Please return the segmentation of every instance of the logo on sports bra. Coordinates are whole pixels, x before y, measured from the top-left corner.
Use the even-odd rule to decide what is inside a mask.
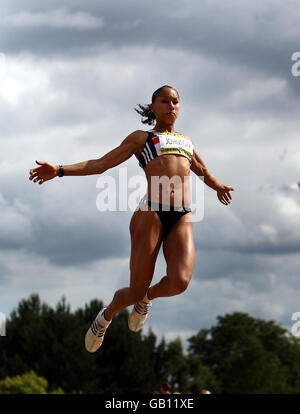
[[[187,149],[189,149],[193,146],[192,145],[191,141],[188,140],[183,138],[182,139],[178,138],[170,138],[166,137],[165,147],[166,146],[176,146],[183,147]]]
[[[161,152],[166,153],[166,152],[170,153],[172,149],[172,151],[181,153],[182,152],[186,153],[191,156],[192,156],[193,150],[193,145],[191,141],[185,138],[170,137],[164,136],[160,136],[160,148]]]

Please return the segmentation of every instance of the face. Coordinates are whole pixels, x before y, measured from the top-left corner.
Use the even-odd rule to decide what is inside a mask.
[[[160,92],[156,98],[155,97],[154,103],[150,105],[151,112],[155,112],[156,120],[162,121],[167,124],[173,124],[177,118],[179,111],[179,99],[178,95],[176,91],[170,88],[163,88]]]

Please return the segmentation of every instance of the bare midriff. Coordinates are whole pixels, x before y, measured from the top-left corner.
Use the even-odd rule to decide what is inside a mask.
[[[188,159],[182,155],[172,154],[161,155],[150,162],[144,169],[148,185],[147,191],[144,197],[145,199],[164,204],[166,205],[189,207],[191,202],[190,181],[190,163]]]

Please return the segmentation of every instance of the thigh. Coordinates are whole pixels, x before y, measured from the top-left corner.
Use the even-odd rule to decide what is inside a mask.
[[[185,220],[188,215],[191,221],[192,214],[191,212],[182,216],[171,229],[163,244],[163,251],[167,266],[167,276],[171,278],[181,275],[191,278],[195,262],[195,251],[193,233],[193,222]]]
[[[160,220],[157,214],[153,211],[146,211],[136,210],[133,215],[130,224],[131,247],[130,264],[130,287],[140,290],[147,289],[150,285],[154,274],[155,264],[160,248],[162,241],[162,228]]]

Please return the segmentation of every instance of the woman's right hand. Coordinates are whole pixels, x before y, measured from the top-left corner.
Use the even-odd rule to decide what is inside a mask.
[[[44,182],[54,178],[58,175],[58,172],[59,166],[55,166],[47,162],[40,162],[36,160],[37,165],[38,164],[42,166],[32,169],[30,169],[30,175],[29,180],[33,180],[35,182],[39,181],[39,184],[42,184]]]

